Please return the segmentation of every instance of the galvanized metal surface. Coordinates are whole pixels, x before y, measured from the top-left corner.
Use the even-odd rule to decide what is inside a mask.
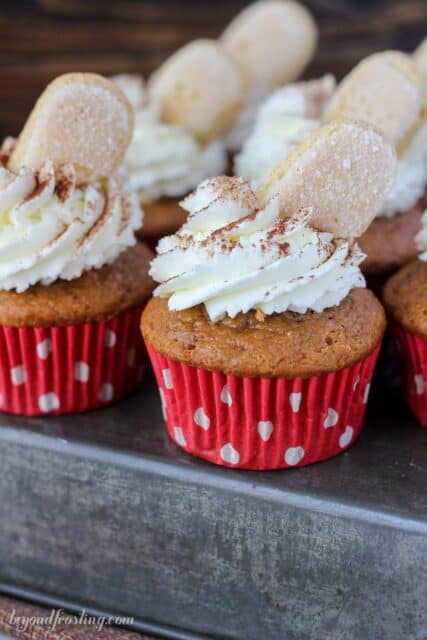
[[[150,381],[146,381],[140,394],[115,407],[85,415],[31,420],[3,415],[0,419],[0,580],[4,591],[37,595],[47,602],[66,603],[135,616],[139,628],[160,631],[175,638],[210,637],[255,640],[265,637],[271,640],[405,640],[427,638],[427,432],[416,425],[400,402],[370,410],[369,422],[357,445],[339,458],[303,469],[259,474],[216,468],[188,456],[169,441],[163,428],[157,394]]]

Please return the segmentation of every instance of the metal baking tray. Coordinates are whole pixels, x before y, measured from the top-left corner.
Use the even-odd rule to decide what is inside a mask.
[[[369,406],[367,423],[359,440],[349,451],[332,460],[300,469],[258,473],[219,468],[191,457],[169,441],[162,422],[159,399],[153,380],[148,376],[137,394],[113,407],[81,415],[30,419],[0,414],[0,590],[54,605],[135,616],[135,628],[177,639],[206,638],[257,640],[400,640],[424,639],[427,635],[427,429],[421,429],[410,416],[397,393]]]

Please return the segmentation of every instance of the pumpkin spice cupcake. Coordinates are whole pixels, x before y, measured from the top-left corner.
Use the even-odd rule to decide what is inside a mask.
[[[2,213],[0,229],[0,397],[2,410],[26,415],[82,411],[111,403],[129,393],[136,386],[142,362],[143,350],[138,333],[139,315],[153,287],[147,269],[152,256],[145,244],[136,245],[135,230],[141,226],[142,214],[137,197],[120,191],[112,177],[122,159],[132,135],[132,110],[125,96],[114,84],[98,75],[74,73],[59,77],[49,85],[38,101],[17,141],[9,140],[3,145],[0,161],[0,205]]]
[[[157,378],[169,434],[184,450],[217,464],[258,470],[301,466],[336,455],[348,447],[360,433],[372,375],[385,326],[384,310],[371,291],[367,290],[359,266],[364,257],[353,240],[370,224],[375,209],[380,207],[393,180],[395,161],[394,151],[378,132],[359,123],[341,122],[320,129],[294,151],[256,193],[244,179],[225,177],[207,180],[181,204],[189,213],[188,222],[174,235],[159,242],[158,256],[153,260],[150,273],[160,284],[143,313],[141,328]]]
[[[313,56],[318,40],[318,31],[314,20],[308,9],[298,2],[286,0],[262,0],[251,4],[240,12],[229,24],[220,37],[220,41],[225,49],[238,65],[244,76],[248,86],[248,93],[244,105],[227,137],[227,145],[230,152],[237,153],[253,128],[258,108],[271,92],[282,85],[292,82],[299,77]]]
[[[141,79],[133,76],[120,76],[113,78],[124,91],[133,104],[135,113],[135,124],[133,138],[119,172],[126,187],[139,193],[145,214],[144,226],[139,234],[141,238],[154,242],[164,235],[174,232],[185,220],[185,214],[179,206],[179,200],[195,187],[204,178],[226,172],[228,161],[226,148],[222,137],[229,128],[244,98],[244,87],[242,77],[236,66],[218,43],[212,40],[197,40],[185,46],[172,55],[150,78],[145,90]]]
[[[392,330],[397,344],[402,366],[402,370],[408,401],[412,411],[421,424],[427,428],[427,215],[424,213],[422,229],[416,237],[417,246],[421,252],[418,258],[401,269],[388,280],[383,290],[383,301],[393,323]]]

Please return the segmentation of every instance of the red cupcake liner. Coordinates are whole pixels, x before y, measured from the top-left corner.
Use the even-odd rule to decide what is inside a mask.
[[[188,452],[218,465],[257,470],[265,470],[303,466],[338,455],[355,441],[361,430],[372,377],[379,351],[379,345],[371,355],[352,366],[335,373],[304,379],[287,380],[283,379],[235,377],[194,368],[162,356],[146,343],[147,350],[153,366],[160,393],[165,421],[171,439]]]
[[[399,356],[406,393],[409,405],[412,412],[419,422],[425,427],[427,427],[427,340],[420,337],[395,324],[392,328],[393,335],[395,340]]]
[[[118,315],[111,320],[59,327],[45,328],[22,328],[0,327],[0,410],[16,414],[27,415],[60,414],[86,411],[111,404],[129,394],[135,387],[141,377],[145,351],[139,328],[142,307],[137,307]]]

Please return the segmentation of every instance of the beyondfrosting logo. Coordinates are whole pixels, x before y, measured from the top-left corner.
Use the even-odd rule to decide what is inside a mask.
[[[24,615],[18,615],[15,608],[11,613],[8,622],[12,628],[24,632],[35,628],[40,627],[53,632],[68,626],[93,626],[97,632],[101,632],[105,626],[130,626],[134,624],[134,617],[110,616],[96,616],[88,614],[85,610],[82,610],[79,615],[69,613],[61,609],[52,609],[49,614],[36,616]]]

